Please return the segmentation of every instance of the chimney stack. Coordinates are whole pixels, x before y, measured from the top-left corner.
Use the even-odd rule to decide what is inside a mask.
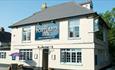
[[[45,3],[43,3],[41,7],[41,10],[45,10],[47,8],[47,4]]]
[[[4,28],[2,27],[0,27],[0,32],[4,32]]]
[[[86,0],[86,2],[81,4],[83,8],[84,7],[85,7],[89,9],[93,9],[93,4],[92,0]]]

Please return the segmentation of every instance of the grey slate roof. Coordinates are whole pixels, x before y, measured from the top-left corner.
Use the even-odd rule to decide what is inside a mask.
[[[46,8],[47,9],[38,12],[29,17],[22,20],[18,22],[17,22],[14,24],[8,27],[12,27],[10,28],[14,27],[28,24],[32,24],[33,23],[46,21],[58,19],[69,17],[76,16],[84,15],[94,13],[96,12],[93,11],[83,7],[79,4],[74,2],[69,2],[61,4]]]

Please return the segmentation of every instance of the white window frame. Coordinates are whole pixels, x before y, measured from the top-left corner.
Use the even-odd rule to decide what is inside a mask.
[[[20,55],[19,60],[32,60],[33,58],[33,56],[32,49],[20,49],[19,52],[20,50]]]
[[[94,32],[100,31],[99,30],[99,19],[97,18],[95,19],[94,20]]]
[[[6,57],[6,52],[0,52],[0,59],[5,59]]]
[[[31,40],[31,26],[26,26],[22,28],[22,41],[25,42],[23,41],[30,42]],[[24,36],[25,34],[25,38],[24,40]]]
[[[76,18],[72,19],[69,19],[68,22],[68,35],[69,39],[79,39],[80,37],[80,19]],[[70,28],[71,29],[75,32],[73,32],[73,37],[70,36],[70,30],[71,32]],[[77,24],[73,26],[72,25],[72,22],[76,22],[77,23],[73,23],[73,24]],[[75,31],[75,28],[76,26],[78,29],[78,31]],[[78,35],[78,36],[75,35],[79,34]],[[74,27],[74,29],[72,28],[73,27]]]
[[[70,50],[68,52],[67,48],[66,47],[66,49],[60,49],[60,60],[61,64],[69,64],[82,65],[82,53],[81,49],[71,48],[73,49],[68,48]],[[62,57],[62,55],[65,51],[66,54],[66,57],[67,57],[67,52],[70,53],[70,62],[63,62],[62,60],[64,60],[62,58],[65,57],[65,56]],[[76,55],[75,62],[72,62],[72,53],[75,53]],[[81,54],[80,58],[80,62],[77,62],[78,60],[77,56],[78,58],[78,54],[76,53],[80,52]],[[66,60],[65,61],[67,60],[67,58],[65,58]],[[65,50],[63,51],[61,50]]]

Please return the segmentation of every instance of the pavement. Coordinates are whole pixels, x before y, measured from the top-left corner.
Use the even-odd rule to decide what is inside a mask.
[[[7,64],[0,64],[0,70],[8,70],[9,65]],[[108,70],[115,70],[115,66],[110,67],[112,68],[105,69]],[[28,68],[24,69],[25,70],[34,70],[32,69],[26,69]]]
[[[0,64],[0,70],[9,70],[9,65],[7,64]],[[33,69],[25,67],[24,66],[24,70],[33,70]],[[21,68],[20,70],[22,70]],[[18,68],[18,70],[19,70],[19,69]]]

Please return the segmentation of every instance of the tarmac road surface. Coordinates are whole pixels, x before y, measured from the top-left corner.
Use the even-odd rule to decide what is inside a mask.
[[[8,65],[4,64],[0,64],[0,70],[8,70]]]

